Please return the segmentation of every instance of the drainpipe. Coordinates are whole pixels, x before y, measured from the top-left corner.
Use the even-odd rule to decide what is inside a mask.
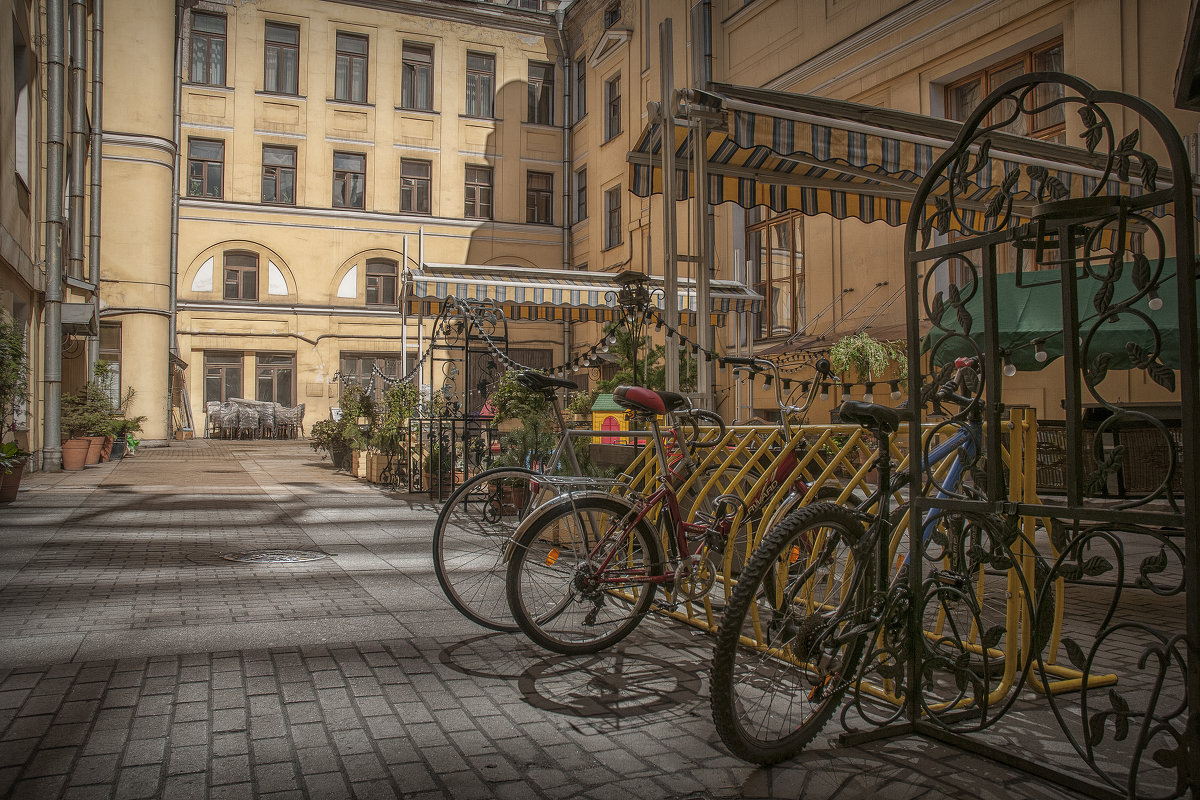
[[[571,225],[572,205],[570,201],[570,188],[573,177],[571,122],[573,109],[571,105],[573,78],[572,61],[564,28],[565,20],[565,10],[561,8],[556,13],[558,46],[563,65],[563,115],[562,119],[563,139],[562,157],[563,161],[563,177],[562,186],[563,270],[570,270],[573,266]],[[564,364],[570,361],[571,331],[571,321],[565,318],[562,323],[563,327],[563,352]]]
[[[64,109],[65,101],[64,70],[66,22],[61,2],[54,0],[47,3],[47,81],[48,97],[46,193],[46,277],[44,329],[45,346],[44,371],[43,470],[59,471],[61,467],[62,331],[61,307],[63,296],[63,221]]]
[[[196,5],[196,0],[179,0],[176,5],[175,14],[176,42],[174,62],[173,99],[173,143],[176,153],[173,161],[170,250],[169,258],[168,337],[168,350],[170,355],[178,355],[177,340],[177,266],[179,223],[179,180],[181,156],[181,94],[184,39],[183,35],[185,10]],[[171,439],[174,433],[171,429],[172,409],[171,389],[174,366],[170,356],[166,365],[167,373],[165,404],[165,418],[168,424],[167,437]]]
[[[675,168],[675,135],[672,19],[668,17],[660,25],[661,90],[660,123],[662,166],[664,248],[664,316],[666,325],[673,330],[679,330]],[[679,351],[676,343],[671,337],[667,337],[665,352],[665,387],[667,391],[679,392]]]
[[[68,205],[69,228],[68,275],[83,280],[83,243],[84,235],[83,212],[84,191],[86,176],[86,139],[83,125],[86,118],[86,72],[85,67],[87,51],[86,6],[83,0],[70,0],[69,19],[69,74],[71,109],[71,138],[70,181]]]
[[[710,214],[707,162],[707,122],[702,115],[695,130],[692,153],[695,187],[693,202],[695,206],[698,260],[696,274],[697,300],[696,304],[698,344],[705,353],[714,350],[714,330],[709,316],[710,300],[710,280],[713,261],[715,230],[714,220]],[[693,8],[693,41],[703,42],[702,54],[693,73],[700,88],[706,88],[711,78],[711,6],[708,0],[702,0]],[[701,404],[710,410],[715,409],[714,373],[713,364],[701,354],[697,356],[696,390],[701,396]]]
[[[92,41],[92,85],[91,92],[92,110],[90,143],[91,173],[89,212],[89,280],[94,287],[92,300],[97,321],[100,317],[100,247],[101,225],[102,130],[103,0],[93,0]],[[99,335],[89,340],[89,364],[94,364],[99,358]]]

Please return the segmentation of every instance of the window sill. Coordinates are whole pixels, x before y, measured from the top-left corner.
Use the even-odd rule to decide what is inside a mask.
[[[486,218],[482,217],[477,217],[466,215],[464,215],[463,219],[470,220],[485,222],[491,222],[495,219],[490,217]]]
[[[525,224],[530,225],[536,225],[549,227],[556,226],[552,221],[544,221],[528,220],[528,218]]]
[[[432,116],[440,116],[440,111],[433,109],[412,108],[396,105],[393,109],[398,112],[411,113]]]
[[[220,202],[224,200],[223,196],[216,196],[198,195],[188,194],[184,196],[189,200],[210,201]]]
[[[459,120],[466,120],[482,122],[493,122],[498,123],[502,122],[502,118],[494,117],[484,117],[465,114],[459,114]]]
[[[426,211],[412,210],[400,208],[398,212],[400,214],[410,215],[417,216],[424,216],[429,217],[433,216],[431,211]]]
[[[605,139],[601,144],[603,146],[608,144],[621,137],[623,131],[617,131],[612,135]]]
[[[332,205],[331,208],[335,210],[344,211],[365,211],[365,206],[360,206],[356,207],[350,206],[344,206]]]
[[[604,253],[618,248],[623,245],[623,241],[618,241],[618,242],[608,245],[602,248],[601,252]]]
[[[233,87],[222,85],[217,85],[201,83],[188,82],[184,82],[182,87],[193,89],[205,89],[217,91],[230,92],[234,91]]]
[[[270,91],[264,89],[255,92],[256,96],[268,97],[291,100],[302,101],[307,101],[307,97],[305,95]]]
[[[587,120],[588,116],[585,112],[585,114],[576,119],[571,123],[570,127],[572,131],[579,125]]]
[[[327,104],[332,104],[343,105],[358,108],[374,108],[374,104],[370,102],[361,102],[350,100],[335,98],[327,98]]]
[[[523,124],[528,127],[537,128],[543,128],[554,131],[559,131],[563,129],[554,123],[538,122],[532,122],[528,121]]]

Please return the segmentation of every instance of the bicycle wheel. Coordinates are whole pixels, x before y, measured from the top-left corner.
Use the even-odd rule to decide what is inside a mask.
[[[663,575],[663,563],[655,530],[645,520],[626,530],[629,507],[612,498],[587,498],[539,519],[517,536],[509,562],[506,583],[510,611],[517,624],[535,643],[556,652],[572,655],[598,652],[627,636],[647,613],[654,596],[655,584],[643,582],[646,577]]]
[[[464,616],[485,627],[502,632],[514,632],[518,629],[509,612],[504,589],[505,571],[504,554],[518,526],[535,506],[556,494],[552,488],[536,480],[537,474],[531,470],[519,467],[501,467],[483,472],[466,481],[453,492],[441,509],[433,534],[433,558],[437,579],[447,598]]]
[[[864,623],[869,621],[874,568],[869,558],[859,564],[851,550],[864,534],[862,526],[848,509],[823,502],[798,509],[767,534],[739,578],[719,629],[713,656],[711,701],[716,729],[728,748],[742,759],[761,764],[773,764],[797,753],[822,729],[852,682],[867,638]]]

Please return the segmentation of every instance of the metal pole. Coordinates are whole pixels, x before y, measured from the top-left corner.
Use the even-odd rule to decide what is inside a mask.
[[[63,269],[62,265],[64,124],[65,19],[61,2],[52,0],[46,4],[47,24],[47,79],[48,97],[46,195],[46,275],[44,335],[45,345],[44,372],[43,469],[58,472],[61,468],[62,326],[61,316]]]
[[[83,216],[84,187],[86,179],[86,139],[83,125],[86,118],[86,65],[87,46],[86,23],[86,6],[83,0],[70,0],[69,21],[69,76],[71,103],[71,129],[70,178],[68,208],[69,227],[68,232],[68,273],[72,278],[83,279],[83,245],[84,231]]]
[[[702,352],[696,355],[696,389],[701,407],[715,410],[714,377],[713,364],[705,358],[705,353],[713,351],[714,335],[710,314],[710,277],[712,273],[714,224],[710,212],[707,164],[707,120],[701,115],[693,134],[692,151],[692,162],[694,166],[694,202],[697,262],[696,269],[696,326],[698,343]],[[705,0],[694,5],[692,14],[693,32],[692,39],[696,64],[693,73],[699,88],[705,88],[711,76],[710,4]]]
[[[679,329],[675,173],[675,135],[672,30],[672,19],[668,18],[660,22],[661,91],[660,121],[662,160],[664,249],[665,253],[664,268],[664,320],[671,330]],[[679,389],[679,353],[676,343],[668,338],[665,355],[665,388],[676,393]]]
[[[91,169],[89,211],[89,281],[94,287],[92,300],[95,317],[99,321],[100,305],[100,268],[102,153],[103,144],[102,125],[103,18],[103,0],[93,0],[92,41],[92,66],[91,99],[92,105],[90,147]],[[89,343],[89,364],[94,364],[99,358],[99,336],[92,338]]]

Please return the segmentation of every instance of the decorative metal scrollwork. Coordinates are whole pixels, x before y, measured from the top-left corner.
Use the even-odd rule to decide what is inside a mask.
[[[1200,698],[1188,694],[1200,681],[1200,664],[1188,662],[1200,624],[1200,598],[1188,595],[1200,557],[1195,514],[1184,501],[1200,497],[1197,475],[1184,469],[1197,395],[1194,236],[1195,199],[1181,141],[1163,114],[1136,97],[1098,90],[1071,76],[1039,72],[1009,81],[974,109],[953,146],[939,158],[916,196],[906,235],[910,307],[921,311],[929,327],[909,326],[921,333],[923,362],[910,363],[910,373],[932,372],[918,397],[932,399],[946,367],[966,357],[982,364],[970,406],[919,412],[930,438],[910,440],[930,469],[913,468],[925,491],[910,503],[922,525],[911,525],[906,542],[923,567],[903,598],[910,624],[903,630],[880,629],[846,725],[899,721],[901,712],[869,713],[882,692],[907,705],[910,721],[1020,759],[1023,731],[1066,744],[1024,756],[1064,784],[1138,797],[1171,798],[1199,792]],[[1017,363],[1051,376],[1041,414],[1064,417],[1062,459],[1047,457],[1065,477],[1060,487],[1039,486],[1020,467],[1043,459],[1009,457],[1038,438],[1026,415],[1007,417],[1005,403],[1029,402],[1031,381],[1020,396],[1004,385],[1018,373]],[[1028,148],[1008,131],[1033,129],[1026,121],[1073,110],[1077,113],[1080,149]],[[965,454],[967,480],[948,479],[933,470],[931,448],[969,427],[973,415],[983,428],[978,450]],[[1033,329],[1011,323],[1032,307],[1034,290],[1052,294],[1058,318]],[[989,608],[997,597],[1006,600],[998,620]],[[1144,392],[1142,404],[1129,402],[1134,389]],[[1160,152],[1170,159],[1170,171],[1159,166]],[[1162,410],[1174,404],[1178,421]]]

